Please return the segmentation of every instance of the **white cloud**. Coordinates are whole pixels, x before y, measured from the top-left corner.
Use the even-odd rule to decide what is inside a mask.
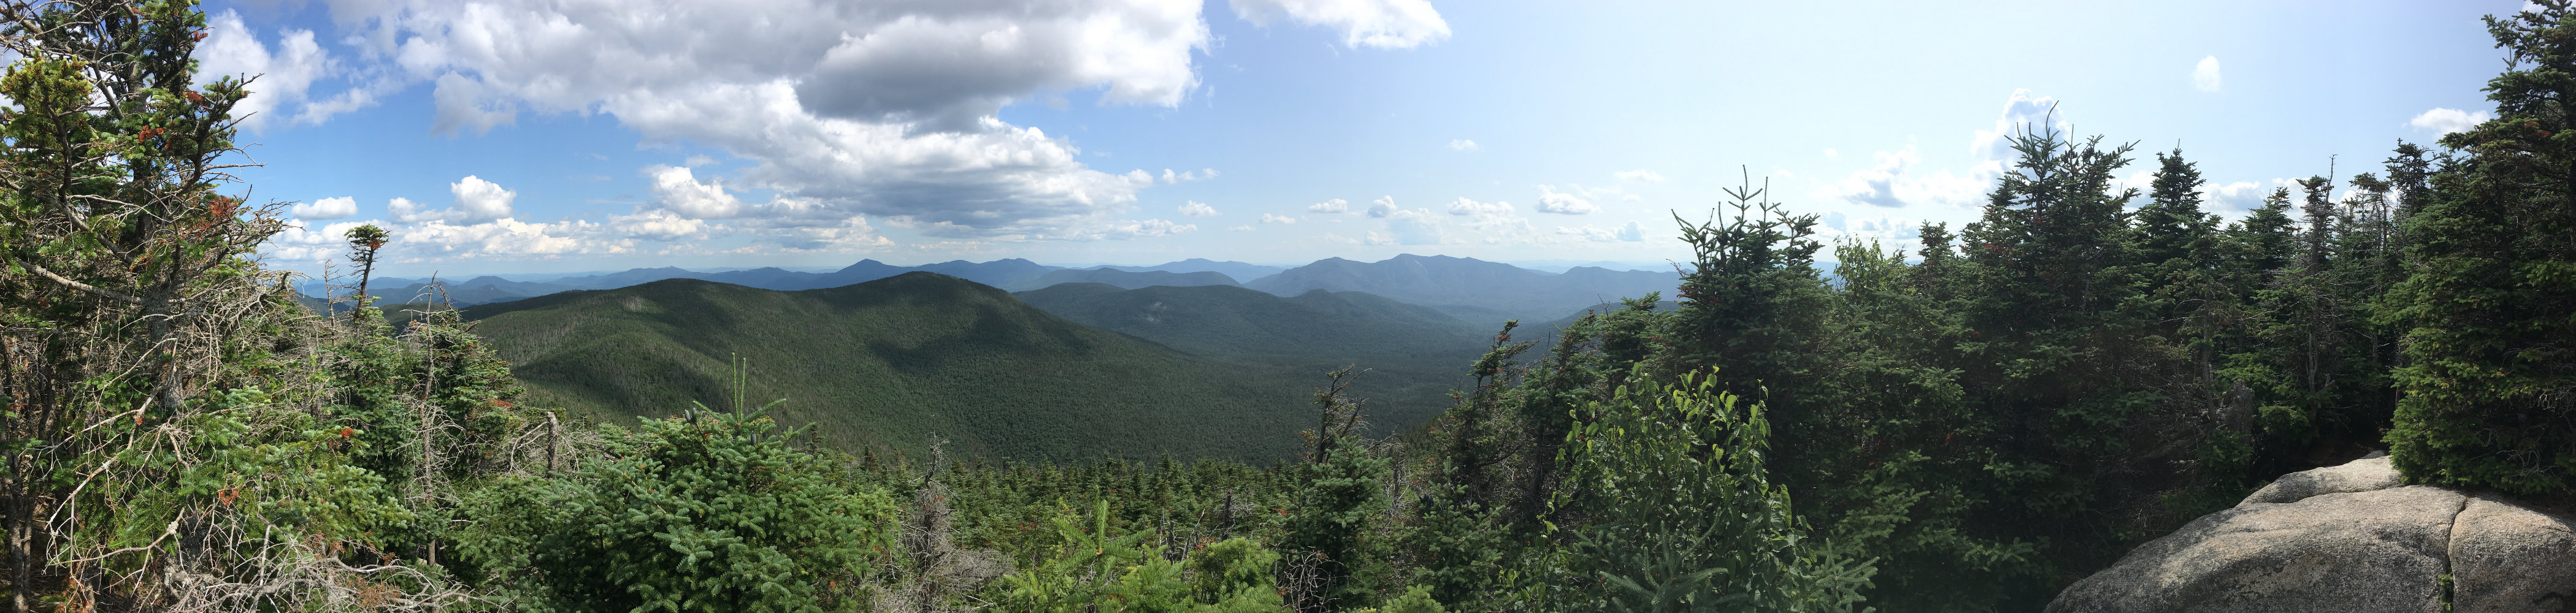
[[[1263,213],[1260,222],[1266,224],[1294,224],[1298,222],[1298,218],[1291,216],[1286,216]]]
[[[1516,209],[1507,202],[1496,202],[1486,203],[1462,197],[1455,200],[1446,207],[1451,215],[1462,216],[1481,216],[1504,215],[1513,213]]]
[[[425,210],[425,206],[405,198],[394,198],[387,207],[397,221],[405,223],[437,222],[460,223],[476,223],[510,218],[513,214],[512,205],[517,193],[490,182],[470,175],[451,185],[453,205],[447,209]]]
[[[1254,230],[1254,227],[1250,225],[1241,225],[1233,227],[1227,229],[1231,231],[1250,231]]]
[[[731,218],[740,214],[745,205],[738,198],[726,192],[720,180],[712,180],[706,183],[697,182],[691,169],[686,167],[656,166],[645,169],[650,182],[651,201],[664,209],[692,219],[718,219]]]
[[[1592,242],[1640,242],[1644,240],[1641,222],[1632,221],[1620,226],[1605,228],[1588,225],[1577,227],[1558,227],[1555,233],[1562,236],[1569,236]]]
[[[1481,146],[1472,140],[1462,139],[1454,139],[1446,146],[1453,151],[1464,152],[1474,152],[1481,151]]]
[[[261,245],[260,252],[269,257],[296,262],[321,262],[335,260],[348,253],[350,247],[345,236],[348,230],[366,224],[389,225],[379,221],[353,221],[333,223],[315,229],[311,222],[301,219],[285,220],[283,230]]]
[[[314,82],[343,72],[339,62],[317,44],[313,31],[292,29],[280,31],[274,52],[251,31],[237,12],[229,9],[207,17],[206,39],[200,42],[192,56],[199,61],[198,86],[223,77],[250,79],[249,94],[234,107],[233,116],[242,118],[242,126],[256,134],[273,125],[285,125],[290,119],[283,114],[289,105],[301,105],[302,114],[293,118],[296,122],[317,123],[344,109],[349,97],[365,95],[354,91],[343,94],[339,104],[317,104],[307,99]]]
[[[599,224],[576,220],[554,223],[529,223],[503,218],[481,223],[457,225],[438,219],[396,230],[388,247],[401,256],[400,261],[420,261],[432,258],[487,258],[553,257],[572,254],[623,253],[628,245],[609,241],[585,240],[599,234],[603,227]]]
[[[629,236],[667,241],[696,237],[704,238],[712,226],[702,218],[686,217],[668,210],[657,209],[638,212],[634,215],[612,216],[608,225],[618,233]]]
[[[882,236],[863,218],[851,217],[831,225],[785,228],[775,231],[775,241],[782,248],[792,252],[842,251],[859,251],[881,249],[894,246],[892,241]]]
[[[1219,173],[1211,168],[1193,172],[1189,171],[1176,173],[1170,169],[1165,169],[1160,177],[1162,183],[1169,184],[1215,178]]]
[[[2221,88],[2222,80],[2220,65],[2217,59],[2213,56],[2208,56],[2198,62],[2192,72],[2191,77],[2194,87],[2204,92],[2216,92]]]
[[[1915,145],[1910,144],[1894,152],[1873,152],[1874,167],[1857,171],[1829,187],[1826,195],[1851,203],[1893,208],[1915,203],[1944,204],[1966,207],[1977,203],[1989,180],[1982,177],[1961,177],[1946,170],[1913,172],[1921,160]]]
[[[1349,212],[1349,203],[1343,199],[1336,198],[1307,206],[1309,212],[1319,213],[1340,214]]]
[[[654,211],[667,212],[671,218],[692,219],[741,219],[732,226],[706,226],[684,234],[692,235],[709,232],[747,230],[777,230],[781,233],[773,238],[783,246],[811,243],[816,239],[790,231],[845,228],[854,223],[866,226],[864,218],[815,200],[774,195],[768,203],[754,204],[745,202],[725,188],[721,180],[713,179],[700,183],[688,167],[650,166],[643,170],[650,182],[647,206],[639,207],[634,215],[613,217],[611,227],[645,229],[639,236],[669,240],[671,226],[644,224],[630,220],[646,219]]]
[[[1372,205],[1366,211],[1367,216],[1374,218],[1386,218],[1398,211],[1392,196],[1383,196],[1372,201]]]
[[[1446,209],[1450,215],[1469,218],[1465,225],[1472,229],[1487,231],[1499,231],[1505,234],[1520,233],[1525,234],[1531,229],[1526,219],[1517,215],[1516,207],[1507,202],[1481,202],[1462,197],[1449,204]]]
[[[1352,47],[1408,48],[1445,39],[1451,34],[1449,27],[1427,0],[1230,0],[1231,9],[1242,19],[1263,26],[1283,17],[1301,24],[1334,28],[1342,31],[1345,45]]]
[[[2211,204],[2214,210],[2250,210],[2261,206],[2263,198],[2269,194],[2271,190],[2257,183],[2240,181],[2222,184],[2214,182],[2203,183],[2202,194],[2204,202]],[[2274,180],[2278,183],[2284,180]]]
[[[895,5],[788,0],[747,4],[649,0],[617,3],[570,3],[530,0],[459,3],[440,0],[385,0],[332,4],[334,21],[359,27],[349,39],[368,64],[350,75],[379,72],[402,85],[432,82],[438,132],[511,125],[519,112],[606,114],[639,133],[648,145],[686,143],[718,149],[751,164],[728,181],[804,202],[841,220],[868,215],[950,236],[1074,238],[1121,235],[1141,222],[1116,220],[1156,178],[1141,171],[1113,175],[1083,165],[1072,142],[998,120],[1000,107],[1021,100],[1097,88],[1100,102],[1176,106],[1200,85],[1193,58],[1211,42],[1200,3],[1177,0],[1074,0],[1040,3],[918,2]]]
[[[1179,214],[1190,217],[1207,217],[1220,214],[1210,205],[1193,201],[1187,201],[1182,205],[1177,207]]]
[[[1368,244],[1434,245],[1449,242],[1449,238],[1436,217],[1427,208],[1406,210],[1393,210],[1386,216],[1388,235],[1382,236],[1374,232],[1368,233]]]
[[[1086,238],[1105,238],[1119,240],[1177,235],[1198,230],[1195,224],[1182,224],[1160,219],[1147,219],[1116,222],[1090,230],[1095,235]]]
[[[2056,130],[2062,133],[2071,133],[2072,128],[2064,113],[2056,112],[2056,102],[2053,98],[2033,95],[2028,89],[2016,89],[2008,98],[2000,115],[1995,121],[1993,130],[1977,130],[1971,140],[1971,152],[1979,162],[1970,172],[1971,179],[1987,180],[2001,176],[2003,168],[2017,157],[2008,138],[2030,131]]]
[[[358,212],[354,198],[344,196],[318,199],[310,203],[297,203],[291,206],[291,214],[296,218],[310,220],[323,220],[344,218],[353,216]]]
[[[718,164],[718,160],[702,154],[693,154],[684,159],[682,166],[693,167]]]
[[[1599,207],[1573,195],[1559,192],[1549,185],[1540,185],[1541,195],[1538,203],[1535,207],[1538,212],[1571,215],[1582,215],[1599,211]]]
[[[1665,182],[1666,178],[1653,170],[1639,170],[1621,171],[1613,173],[1616,179],[1624,181],[1637,181],[1653,183]]]
[[[2435,108],[2418,115],[2408,122],[2410,126],[2443,135],[2469,130],[2492,119],[2492,115],[2487,111],[2481,110],[2473,112],[2447,108]]]

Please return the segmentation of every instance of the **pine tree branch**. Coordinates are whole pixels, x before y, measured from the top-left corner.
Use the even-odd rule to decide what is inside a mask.
[[[71,288],[128,304],[140,305],[143,300],[134,296],[86,284],[60,275],[24,258],[20,258],[18,263],[41,276]]]

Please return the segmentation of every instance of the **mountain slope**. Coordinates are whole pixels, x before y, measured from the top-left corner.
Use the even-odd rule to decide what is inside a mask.
[[[1131,289],[1155,286],[1174,286],[1178,287],[1222,285],[1229,286],[1238,285],[1234,279],[1223,274],[1209,271],[1178,273],[1163,271],[1130,271],[1104,267],[1095,269],[1065,269],[1050,271],[1029,282],[1016,286],[1020,290],[1031,290],[1069,283],[1096,283]]]
[[[1465,386],[1459,378],[1490,341],[1490,331],[1431,309],[1363,293],[1315,291],[1293,297],[1280,297],[1238,287],[1223,286],[1119,288],[1102,284],[1064,284],[1017,294],[1026,303],[1069,320],[1117,331],[1199,355],[1226,359],[1302,382],[1334,368],[1351,365],[1372,369],[1352,390],[1371,401],[1371,416],[1382,426],[1399,431],[1430,418],[1452,403],[1446,393]]]
[[[774,412],[785,423],[817,422],[822,438],[841,445],[878,445],[919,451],[932,434],[957,441],[951,452],[1066,460],[1108,454],[1140,457],[1161,454],[1272,459],[1292,454],[1313,380],[1190,354],[1051,316],[991,287],[932,273],[916,272],[846,287],[784,293],[692,280],[669,280],[613,290],[572,292],[466,309],[466,315],[535,392],[532,402],[562,404],[616,416],[672,414],[692,400],[708,402],[724,397],[727,361],[736,355],[750,362],[751,397],[791,399]]]
[[[1212,272],[1223,274],[1239,282],[1249,281],[1288,270],[1284,267],[1258,265],[1235,261],[1215,261],[1204,258],[1192,258],[1150,266],[1107,266],[1101,267],[1133,272],[1160,271],[1179,273]]]
[[[1319,289],[1337,292],[1357,291],[1436,308],[1474,323],[1497,324],[1502,320],[1549,318],[1597,304],[1658,291],[1669,297],[1678,283],[1678,274],[1646,271],[1615,271],[1594,267],[1576,267],[1563,274],[1552,275],[1505,264],[1466,258],[1404,254],[1383,261],[1366,263],[1334,257],[1246,283],[1245,287],[1288,297]]]

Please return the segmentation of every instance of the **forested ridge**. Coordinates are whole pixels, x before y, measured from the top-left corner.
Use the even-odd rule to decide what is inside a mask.
[[[279,230],[278,209],[237,199],[233,108],[255,84],[224,77],[199,86],[190,54],[207,22],[191,1],[10,3],[0,158],[0,529],[0,613],[47,611],[1298,611],[2031,611],[2136,545],[2237,500],[2279,474],[2386,450],[2407,479],[2567,504],[2576,457],[2576,144],[2565,105],[2576,85],[2576,10],[2560,0],[2488,24],[2511,63],[2487,88],[2497,117],[2430,146],[2401,142],[2370,172],[2306,179],[2235,222],[2204,209],[2201,170],[2187,155],[2027,125],[2010,140],[2017,155],[1976,223],[1925,226],[1918,252],[1816,238],[1815,223],[1749,178],[1710,214],[1676,214],[1693,256],[1677,296],[1638,295],[1554,330],[1502,325],[1433,426],[1404,434],[1373,425],[1361,368],[1315,372],[1284,462],[1172,458],[1043,463],[978,455],[938,439],[846,451],[766,398],[756,365],[696,366],[706,378],[605,424],[531,396],[496,350],[453,310],[388,313],[359,280],[357,310],[320,316],[296,303],[292,275],[262,267],[255,249]],[[350,233],[351,261],[370,271],[387,235],[368,226]],[[2151,168],[2147,190],[2120,188],[2118,175]]]

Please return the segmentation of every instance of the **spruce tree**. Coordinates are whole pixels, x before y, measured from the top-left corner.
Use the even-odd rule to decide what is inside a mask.
[[[2550,496],[2566,494],[2576,476],[2576,329],[2576,174],[2576,134],[2570,134],[2568,91],[2576,91],[2576,49],[2564,42],[2576,34],[2576,15],[2568,0],[2539,0],[2535,10],[2485,20],[2509,67],[2485,88],[2498,117],[2440,141],[2462,155],[2429,178],[2431,198],[2407,223],[2414,274],[2391,290],[2378,312],[2383,321],[2405,328],[2404,361],[2394,375],[2402,394],[2388,438],[2394,462],[2410,481],[2495,488],[2521,496]]]
[[[2013,561],[2013,571],[2031,575],[2009,582],[2031,588],[2007,593],[2005,606],[2037,606],[2063,584],[2111,560],[2135,527],[2108,518],[2160,517],[2174,513],[2159,506],[2188,476],[2178,471],[2203,437],[2195,417],[2200,411],[2168,394],[2186,363],[2180,351],[2152,340],[2154,326],[2134,277],[2139,260],[2125,208],[2138,192],[2114,188],[2114,172],[2128,164],[2129,147],[2106,145],[2098,138],[2072,143],[2051,129],[2042,128],[2012,137],[2019,159],[1992,194],[1981,219],[1962,232],[1968,252],[1960,351],[1967,355],[1961,376],[1989,476],[1976,482],[1973,534],[1999,541],[2048,544],[2033,556]]]

